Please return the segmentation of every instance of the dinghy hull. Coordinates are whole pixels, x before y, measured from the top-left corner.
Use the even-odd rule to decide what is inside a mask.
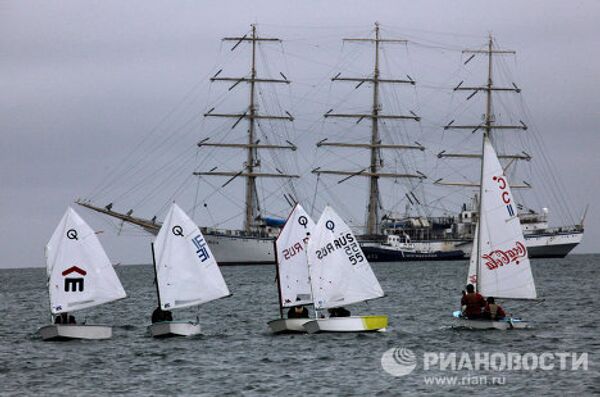
[[[112,326],[89,325],[61,324],[56,324],[54,325],[48,325],[41,328],[39,332],[43,340],[48,341],[52,341],[76,339],[96,340],[109,339],[112,337]]]
[[[305,333],[307,332],[303,325],[312,319],[305,318],[303,319],[281,319],[273,320],[268,323],[270,330],[274,333]]]
[[[460,311],[452,313],[455,320],[455,327],[466,328],[476,330],[490,330],[494,329],[499,330],[522,329],[529,328],[529,322],[518,318],[508,317],[501,320],[494,320],[480,319],[474,320],[465,318],[461,316]]]
[[[166,321],[164,322],[158,322],[153,324],[149,326],[149,330],[152,337],[162,338],[166,337],[183,336],[191,336],[195,335],[200,334],[201,330],[199,323],[194,323],[187,321]]]
[[[308,333],[327,332],[362,332],[385,331],[388,325],[388,317],[384,315],[380,316],[363,316],[341,317],[335,317],[312,320],[304,324],[304,327]]]

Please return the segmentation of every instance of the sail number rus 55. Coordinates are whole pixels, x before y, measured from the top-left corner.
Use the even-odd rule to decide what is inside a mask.
[[[335,251],[343,248],[345,253],[352,264],[355,265],[364,261],[364,257],[358,243],[352,234],[349,232],[344,235],[337,238],[316,251],[317,259],[322,259]]]

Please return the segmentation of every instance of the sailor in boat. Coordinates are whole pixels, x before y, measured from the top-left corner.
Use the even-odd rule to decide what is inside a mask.
[[[350,311],[342,307],[337,307],[339,308],[334,308],[328,309],[329,315],[329,317],[350,317],[351,315]]]
[[[463,307],[462,315],[469,319],[478,319],[482,317],[482,310],[486,305],[486,301],[482,295],[477,292],[472,284],[468,284],[466,287],[466,294],[463,290],[463,295],[461,301],[461,307]]]
[[[152,323],[154,323],[166,321],[173,321],[171,311],[163,311],[159,306],[153,311],[151,319]]]
[[[501,306],[495,303],[495,299],[492,297],[487,297],[487,303],[484,309],[483,313],[483,317],[487,319],[496,320],[500,320],[506,317],[506,313]]]
[[[309,313],[308,309],[304,306],[303,305],[299,305],[297,306],[291,307],[288,311],[287,315],[288,319],[298,319],[309,318]],[[296,297],[296,302],[300,302],[301,301],[300,297]]]
[[[64,312],[55,317],[55,319],[54,323],[57,324],[76,324],[76,321],[74,315],[70,315],[66,312]]]
[[[309,318],[309,312],[307,308],[303,306],[296,306],[291,308],[290,308],[287,314],[288,319],[296,319]]]

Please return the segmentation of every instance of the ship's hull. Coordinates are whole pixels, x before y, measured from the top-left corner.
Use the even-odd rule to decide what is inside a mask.
[[[583,232],[578,233],[567,233],[552,235],[525,235],[526,244],[530,258],[563,258],[581,242],[583,237]]]
[[[529,257],[532,258],[563,258],[581,242],[583,237],[583,232],[573,232],[569,233],[537,234],[526,234],[524,235]],[[465,251],[466,255],[470,255],[471,251],[472,243],[469,242],[459,247]]]
[[[465,253],[461,250],[444,251],[424,252],[416,252],[400,250],[386,247],[379,245],[365,245],[361,247],[365,255],[370,262],[391,262],[414,261],[427,261],[450,260],[457,260],[465,258]]]
[[[571,233],[537,234],[527,234],[524,236],[528,252],[530,258],[563,258],[580,243],[583,237],[583,232],[575,232]],[[462,250],[467,258],[471,254],[472,242],[464,240],[429,240],[427,241],[413,241],[413,243],[419,250],[426,251],[448,251],[453,248]],[[463,258],[453,258],[457,260]]]
[[[235,235],[215,234],[206,233],[205,238],[219,265],[239,265],[262,264],[274,264],[274,239],[270,238],[254,237],[244,237]]]

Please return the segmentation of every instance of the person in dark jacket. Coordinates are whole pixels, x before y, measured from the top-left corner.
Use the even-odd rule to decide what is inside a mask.
[[[350,317],[351,315],[350,311],[342,307],[337,307],[339,308],[332,308],[328,310],[329,312],[329,317]]]
[[[74,315],[70,315],[66,312],[64,312],[59,314],[59,315],[55,317],[55,324],[64,324],[62,325],[69,324],[76,324],[76,321]]]
[[[307,308],[301,305],[290,308],[287,314],[288,319],[296,319],[309,318],[309,312]]]
[[[466,286],[466,294],[463,290],[463,295],[461,301],[461,306],[466,306],[462,313],[466,317],[470,319],[476,319],[481,318],[482,314],[482,309],[486,306],[486,302],[483,296],[476,292],[474,287],[471,283]]]
[[[158,306],[153,312],[151,318],[152,323],[154,323],[166,321],[173,321],[171,311],[164,311]]]

